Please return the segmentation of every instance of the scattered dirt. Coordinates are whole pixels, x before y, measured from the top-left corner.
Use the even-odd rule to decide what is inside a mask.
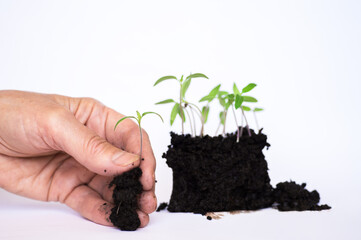
[[[109,188],[115,185],[115,188],[112,196],[114,201],[115,206],[111,210],[110,219],[114,226],[115,226],[122,230],[129,231],[133,231],[137,229],[140,225],[140,221],[138,215],[136,211],[138,208],[138,203],[137,199],[138,195],[142,193],[143,188],[139,180],[142,174],[141,168],[135,168],[131,170],[115,177],[109,185]]]

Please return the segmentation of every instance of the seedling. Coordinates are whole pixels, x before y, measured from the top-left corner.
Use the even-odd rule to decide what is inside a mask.
[[[258,121],[256,116],[256,112],[259,112],[265,110],[262,108],[254,108],[253,111],[253,113],[255,121],[258,131],[258,133],[260,129],[259,126]]]
[[[142,131],[141,122],[144,116],[148,115],[149,114],[154,114],[158,116],[162,121],[163,122],[164,122],[163,119],[160,114],[159,114],[155,112],[145,112],[141,114],[140,113],[139,111],[136,111],[137,116],[126,116],[122,118],[116,123],[114,127],[114,132],[116,129],[116,128],[119,124],[120,123],[126,119],[131,118],[136,120],[137,121],[140,133],[140,145],[139,158],[142,159],[143,139],[142,136]]]
[[[203,136],[204,130],[204,126],[208,119],[209,112],[210,108],[209,105],[217,96],[218,95],[221,84],[219,84],[211,90],[209,94],[200,99],[199,102],[207,102],[206,106],[203,107],[201,113],[201,125],[202,123],[201,132],[201,136]]]
[[[234,100],[234,95],[232,94],[231,96],[228,92],[224,91],[219,91],[217,97],[219,101],[219,102],[223,109],[219,114],[220,122],[217,128],[215,135],[217,135],[219,129],[222,124],[223,126],[222,135],[225,136],[226,123],[227,115],[229,107],[233,104]]]
[[[184,112],[186,107],[189,106],[192,112],[192,107],[190,106],[194,106],[196,107],[197,106],[193,104],[186,101],[185,98],[186,91],[187,91],[193,78],[204,78],[208,79],[209,78],[205,75],[201,73],[194,73],[196,74],[191,74],[184,79],[184,78],[183,74],[180,79],[178,79],[174,76],[165,76],[157,80],[154,85],[155,86],[164,81],[169,80],[176,80],[179,84],[180,88],[179,93],[179,100],[177,101],[173,99],[168,99],[155,103],[157,104],[161,104],[174,103],[174,105],[171,114],[170,121],[170,125],[173,125],[175,118],[179,115],[181,119],[182,129],[182,134],[184,134],[184,128],[185,116]],[[191,132],[192,130],[192,124],[191,126]],[[200,109],[198,109],[201,113]]]
[[[245,119],[246,123],[246,127],[248,131],[249,136],[251,136],[251,134],[246,116],[245,115],[244,111],[250,111],[250,108],[242,105],[244,101],[245,102],[257,102],[257,99],[253,98],[255,97],[247,96],[242,95],[252,90],[253,88],[257,86],[256,84],[252,83],[248,84],[247,86],[243,88],[241,92],[239,90],[236,84],[234,83],[233,87],[233,91],[235,96],[235,109],[241,109],[242,115],[242,120]],[[243,131],[243,125],[242,123],[241,130],[241,135]],[[237,143],[239,140],[239,136],[237,136]]]

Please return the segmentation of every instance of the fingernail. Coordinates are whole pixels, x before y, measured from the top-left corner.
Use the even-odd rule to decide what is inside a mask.
[[[113,161],[114,164],[119,165],[124,167],[129,165],[139,160],[139,156],[134,154],[128,153],[127,154],[123,153],[119,153],[114,156],[112,161]]]

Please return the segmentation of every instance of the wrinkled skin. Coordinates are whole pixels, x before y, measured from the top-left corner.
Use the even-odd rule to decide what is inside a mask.
[[[18,91],[0,91],[0,187],[10,192],[34,199],[45,201],[58,201],[67,205],[79,213],[84,217],[96,223],[112,226],[109,220],[110,210],[113,206],[112,201],[112,189],[107,188],[114,175],[122,173],[138,166],[142,169],[143,174],[140,180],[144,190],[139,199],[140,208],[138,212],[142,228],[149,223],[149,214],[155,210],[157,203],[154,191],[155,173],[155,160],[147,133],[143,129],[143,149],[142,153],[143,161],[139,159],[140,140],[138,126],[133,121],[128,119],[120,123],[114,132],[114,126],[117,121],[124,116],[94,100],[89,98],[73,98],[57,95],[52,95]]]

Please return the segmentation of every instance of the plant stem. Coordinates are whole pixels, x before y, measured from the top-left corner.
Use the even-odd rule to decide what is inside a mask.
[[[194,115],[193,108],[190,106],[191,113],[193,121],[194,133],[195,136],[196,134],[196,124]]]
[[[182,83],[180,83],[180,104],[179,102],[180,109],[180,113],[182,124],[182,133],[184,136],[184,116],[182,102]]]
[[[239,127],[236,116],[235,111],[232,103],[232,110],[234,117],[237,127],[237,141],[236,141],[238,144],[240,135]]]
[[[242,108],[241,107],[242,113],[246,122],[246,127],[248,131],[249,136],[251,136],[251,134],[248,123],[247,119],[244,112]]]
[[[217,130],[216,128],[215,136],[216,136],[221,125],[222,125],[221,122],[218,124]]]
[[[143,159],[142,158],[142,151],[143,145],[142,147],[143,143],[142,134],[141,122],[139,120],[138,124],[139,122],[140,137],[140,147],[139,160]]]
[[[222,131],[223,138],[225,136],[226,122],[227,115],[227,111],[225,108],[224,113],[224,120],[223,133]]]
[[[256,125],[258,133],[259,133],[259,126],[258,122],[255,111],[253,111],[253,113],[255,120]]]
[[[197,105],[196,105],[192,103],[188,103],[188,106],[189,104],[190,108],[193,108],[190,106],[194,106],[198,111],[199,112],[198,115],[200,117],[202,128],[201,127],[201,132],[200,134],[202,138],[203,136],[203,131],[204,121],[202,112]]]
[[[190,126],[191,132],[192,137],[194,135],[193,132],[193,128],[192,123],[189,112],[188,111],[186,108],[184,108],[185,112],[186,112],[189,119]]]

